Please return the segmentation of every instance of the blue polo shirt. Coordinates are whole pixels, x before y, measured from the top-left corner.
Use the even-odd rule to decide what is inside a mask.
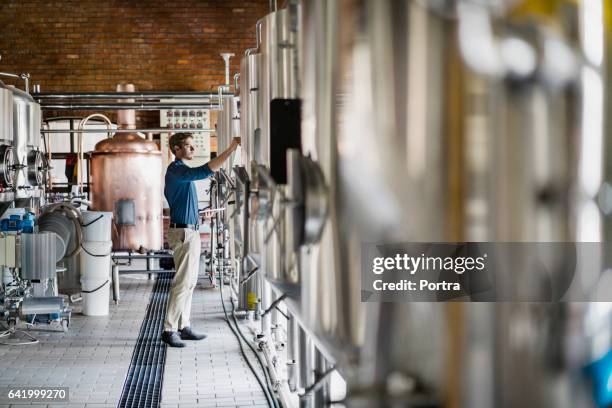
[[[170,206],[170,222],[180,224],[198,224],[199,219],[198,214],[198,202],[197,193],[194,181],[205,179],[213,174],[208,165],[208,164],[192,168],[188,166],[180,160],[175,160],[168,166],[165,178],[165,183],[164,194]]]

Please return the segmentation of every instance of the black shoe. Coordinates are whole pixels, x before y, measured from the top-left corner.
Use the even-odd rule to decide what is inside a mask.
[[[186,340],[200,340],[204,339],[208,336],[207,335],[198,333],[193,331],[190,327],[186,327],[180,330],[179,329],[181,339]]]
[[[178,332],[170,331],[164,331],[161,337],[162,341],[169,345],[171,347],[185,347],[185,343],[181,341],[180,337]]]

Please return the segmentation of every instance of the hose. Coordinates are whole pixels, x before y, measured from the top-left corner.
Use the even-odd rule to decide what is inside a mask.
[[[226,321],[231,330],[238,341],[241,352],[244,358],[257,380],[266,398],[269,407],[279,408],[278,402],[271,391],[271,382],[267,372],[259,356],[248,340],[244,336],[239,327],[235,317],[235,306],[230,297],[230,301],[232,306],[232,315],[235,328],[233,325],[228,315],[223,294],[223,278],[221,275],[220,284],[220,291],[221,301]],[[252,351],[258,360],[264,374],[266,381],[266,385],[264,385],[243,348],[241,337]],[[217,212],[216,218],[216,224],[219,225],[219,216]],[[214,180],[212,184],[217,184]],[[212,258],[211,260],[211,268],[212,266]],[[211,184],[211,189],[214,188]],[[217,248],[213,248],[214,251]]]
[[[234,328],[228,315],[223,294],[223,279],[221,279],[221,285],[220,289],[221,301],[226,321],[230,329],[236,338],[240,347],[241,353],[246,362],[256,379],[265,395],[269,407],[279,408],[270,394],[270,390],[262,381],[255,368],[252,364],[243,347],[241,339],[239,335],[236,330],[239,332],[239,328]],[[264,374],[265,376],[265,369]],[[233,301],[232,304],[233,307]]]

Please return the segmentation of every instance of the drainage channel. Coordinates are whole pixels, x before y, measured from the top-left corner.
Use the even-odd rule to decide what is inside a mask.
[[[118,408],[140,408],[159,407],[161,400],[162,383],[166,354],[166,344],[161,341],[161,337],[166,310],[166,306],[173,276],[173,273],[159,273],[157,277],[133,353],[130,365],[121,396]]]

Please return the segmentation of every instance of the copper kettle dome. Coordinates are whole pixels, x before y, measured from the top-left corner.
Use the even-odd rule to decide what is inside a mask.
[[[117,133],[111,138],[101,141],[96,144],[94,154],[113,153],[128,153],[132,152],[141,153],[162,154],[158,146],[155,142],[145,139],[136,133],[131,133]],[[136,119],[135,110],[128,109],[117,111],[117,123],[119,129],[136,129]],[[135,88],[133,84],[119,84],[117,87],[117,92],[135,92]]]

